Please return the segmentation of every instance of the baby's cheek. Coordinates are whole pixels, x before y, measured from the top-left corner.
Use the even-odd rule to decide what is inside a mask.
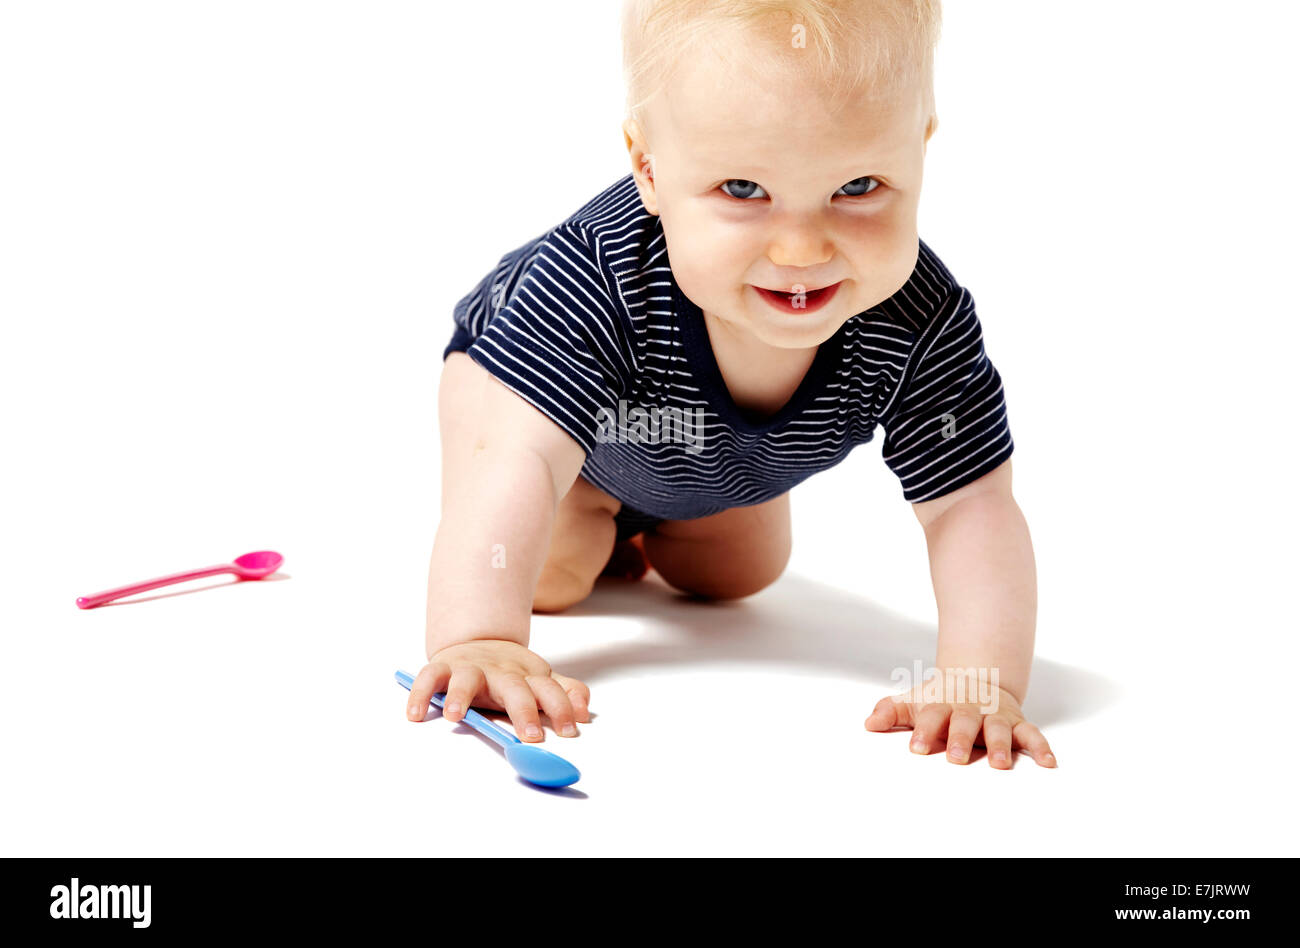
[[[859,261],[863,278],[874,288],[881,299],[887,298],[904,286],[914,271],[919,251],[918,235],[914,223],[883,215],[862,224],[855,235],[858,251],[856,256]]]
[[[892,286],[891,295],[906,284],[915,270],[919,254],[919,238],[914,228],[910,233],[902,234],[897,243],[897,253],[892,269]]]
[[[669,242],[669,255],[674,277],[685,293],[701,305],[710,306],[730,305],[730,294],[743,285],[744,276],[754,259],[763,252],[760,245],[736,240],[734,236],[718,229],[701,228],[693,229],[688,225],[674,231]]]

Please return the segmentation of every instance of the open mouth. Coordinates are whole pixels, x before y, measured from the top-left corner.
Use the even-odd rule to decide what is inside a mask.
[[[794,314],[812,312],[824,306],[834,295],[843,281],[814,290],[808,290],[798,293],[773,290],[755,286],[756,292],[770,304],[782,312]]]

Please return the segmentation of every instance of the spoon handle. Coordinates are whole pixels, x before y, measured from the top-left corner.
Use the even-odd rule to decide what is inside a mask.
[[[84,597],[77,598],[77,607],[84,609],[92,608],[115,599],[164,586],[213,575],[230,572],[238,572],[233,564],[222,564],[169,575],[138,583],[109,590]]]
[[[519,738],[503,729],[471,708],[466,710],[463,722],[485,736],[493,740],[503,747],[516,743],[523,743]],[[413,688],[414,679],[409,673],[399,670],[395,672],[395,680],[409,691]],[[444,703],[445,693],[436,693],[431,698],[431,702],[441,709]]]

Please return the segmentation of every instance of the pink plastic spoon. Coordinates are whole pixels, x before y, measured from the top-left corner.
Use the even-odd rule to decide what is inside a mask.
[[[78,607],[84,609],[92,608],[116,599],[164,586],[222,573],[235,573],[241,580],[260,580],[277,571],[283,563],[283,558],[279,553],[271,551],[260,551],[245,554],[235,559],[233,563],[222,564],[171,575],[78,598],[76,602]]]

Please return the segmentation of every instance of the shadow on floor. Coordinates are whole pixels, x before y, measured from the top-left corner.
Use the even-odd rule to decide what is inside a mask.
[[[668,641],[618,644],[559,661],[555,670],[591,684],[610,672],[622,672],[635,666],[757,662],[789,667],[798,666],[839,676],[857,677],[886,689],[881,696],[898,690],[889,676],[895,668],[912,669],[918,660],[928,669],[935,659],[937,628],[889,611],[871,601],[794,574],[784,575],[775,585],[748,599],[721,602],[700,600],[677,591],[652,572],[639,582],[600,579],[590,598],[559,615],[569,620],[610,616],[643,617],[672,638]],[[1117,684],[1097,673],[1036,657],[1024,709],[1027,718],[1042,728],[1088,717],[1115,701],[1121,692]]]

